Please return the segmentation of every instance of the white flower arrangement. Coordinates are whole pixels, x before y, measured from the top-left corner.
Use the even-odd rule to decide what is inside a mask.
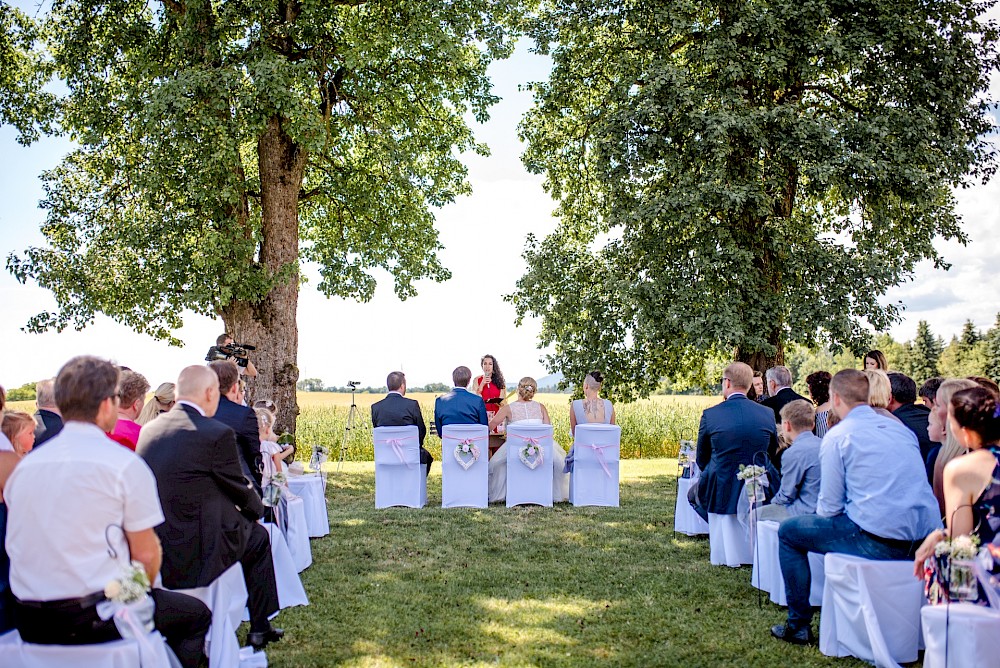
[[[110,601],[127,604],[143,600],[147,596],[150,589],[150,582],[145,568],[141,562],[133,560],[130,565],[122,567],[122,575],[118,578],[107,583],[104,589],[105,597]]]
[[[740,464],[737,476],[737,480],[761,482],[760,479],[766,475],[766,470],[764,467],[756,465],[750,465],[748,466]],[[761,483],[765,486],[767,486],[766,479]]]
[[[954,560],[965,561],[974,559],[978,553],[979,537],[972,535],[961,535],[950,540],[946,539],[939,541],[935,547],[935,556],[939,557],[948,556]]]

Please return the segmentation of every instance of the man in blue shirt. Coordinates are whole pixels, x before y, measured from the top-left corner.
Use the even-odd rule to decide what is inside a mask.
[[[823,439],[820,451],[821,485],[816,514],[793,517],[783,522],[779,531],[779,558],[787,592],[788,612],[787,624],[772,626],[771,635],[788,642],[802,644],[814,641],[811,626],[812,612],[809,602],[811,575],[807,553],[837,552],[878,560],[910,560],[926,535],[942,526],[936,501],[926,479],[915,436],[902,424],[876,414],[868,405],[868,380],[861,371],[850,369],[837,372],[830,384],[832,409],[841,420]]]
[[[794,516],[815,513],[820,490],[820,439],[812,433],[815,422],[815,411],[811,403],[805,400],[793,400],[781,409],[781,431],[785,440],[791,444],[781,455],[782,469],[780,488],[769,505],[762,508],[758,514],[759,519],[781,521]]]

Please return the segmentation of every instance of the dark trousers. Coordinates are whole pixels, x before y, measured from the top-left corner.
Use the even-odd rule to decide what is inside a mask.
[[[269,535],[267,529],[259,524],[254,523],[243,555],[240,561],[242,565],[246,587],[248,592],[248,606],[250,618],[250,632],[262,632],[270,629],[269,616],[278,611],[279,607]]]
[[[778,533],[779,541],[779,559],[786,590],[788,609],[787,623],[794,628],[801,628],[811,623],[813,613],[809,601],[811,582],[811,572],[808,557],[809,552],[824,554],[831,552],[846,554],[873,560],[910,560],[923,540],[910,542],[877,540],[865,532],[844,513],[830,518],[809,514],[789,518],[781,523]]]
[[[426,466],[426,476],[429,477],[431,466],[434,460],[432,455],[422,446],[420,446],[420,463]]]
[[[69,645],[97,644],[121,639],[113,620],[102,621],[96,611],[97,604],[104,596],[97,596],[86,605],[70,602],[47,602],[41,607],[34,603],[16,602],[16,626],[22,639],[27,643]],[[156,629],[162,634],[184,668],[195,668],[208,662],[204,654],[205,637],[211,622],[211,612],[201,601],[191,596],[161,589],[154,589],[149,593],[155,604],[153,621]]]

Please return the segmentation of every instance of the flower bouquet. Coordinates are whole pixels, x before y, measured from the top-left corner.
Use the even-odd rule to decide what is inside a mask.
[[[744,465],[740,464],[737,479],[745,482],[745,488],[751,507],[764,500],[763,488],[769,486],[766,470],[764,467],[757,465]]]
[[[310,469],[317,471],[321,471],[322,464],[328,461],[328,451],[326,447],[318,444],[314,444],[312,450],[309,465]]]
[[[270,476],[263,489],[263,504],[267,507],[273,507],[277,506],[281,498],[283,488],[287,487],[287,475],[283,472],[276,472]]]
[[[960,601],[975,602],[979,599],[978,583],[974,561],[977,557],[979,540],[975,535],[962,535],[951,539],[943,539],[936,544],[934,556],[925,560],[925,593],[930,604],[939,604],[949,601]]]
[[[100,602],[97,606],[97,612],[102,620],[113,619],[116,627],[123,638],[141,638],[153,630],[153,613],[155,609],[153,601],[149,596],[150,582],[143,563],[134,560],[128,565],[122,567],[122,575],[105,586],[104,593],[107,600]]]
[[[454,450],[454,456],[457,462],[466,470],[472,467],[478,460],[480,456],[480,450],[471,439],[464,439],[457,444]],[[471,458],[465,460],[465,457],[471,455]]]
[[[682,470],[680,478],[689,479],[695,476],[695,457],[694,442],[690,440],[681,440],[679,446],[678,463]]]

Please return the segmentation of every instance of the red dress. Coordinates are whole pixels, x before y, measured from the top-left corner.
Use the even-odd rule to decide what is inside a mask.
[[[480,395],[486,403],[486,408],[488,415],[488,419],[491,420],[499,410],[501,404],[495,403],[488,403],[488,399],[496,399],[501,397],[502,393],[500,388],[491,381],[482,388]],[[476,387],[482,381],[483,377],[482,375],[475,379]],[[498,433],[495,427],[492,433]]]

